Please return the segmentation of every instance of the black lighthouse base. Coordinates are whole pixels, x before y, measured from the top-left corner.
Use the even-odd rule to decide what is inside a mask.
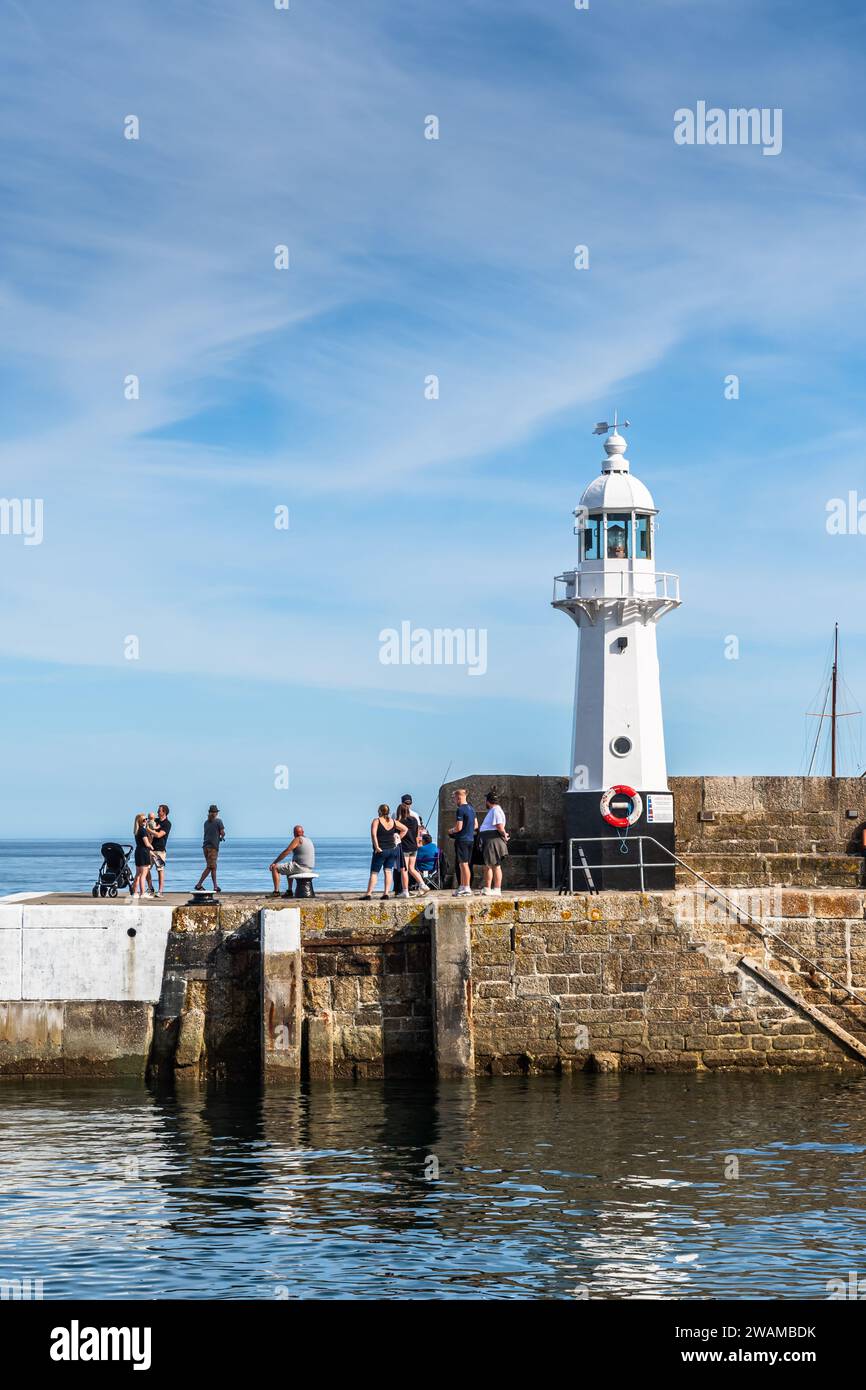
[[[573,891],[637,891],[674,889],[676,866],[671,856],[675,851],[675,829],[672,793],[640,790],[642,813],[634,824],[622,829],[613,826],[603,819],[600,791],[569,791],[564,793],[565,812],[564,887]],[[629,810],[629,799],[615,794],[610,807],[611,814],[623,814]]]

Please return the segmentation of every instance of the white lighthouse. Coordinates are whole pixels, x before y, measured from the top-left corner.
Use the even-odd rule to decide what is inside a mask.
[[[586,840],[585,859],[592,865],[605,839],[618,840],[619,865],[631,861],[627,843],[629,833],[650,835],[673,848],[673,804],[668,787],[656,636],[657,621],[680,603],[678,576],[656,570],[657,510],[648,488],[631,473],[624,440],[615,423],[601,423],[594,432],[607,434],[601,472],[585,489],[575,512],[579,549],[577,566],[555,579],[553,606],[568,613],[580,628],[569,787],[566,797],[566,836]],[[646,886],[644,879],[627,882],[602,872],[600,887]],[[671,874],[655,875],[653,886],[668,886]],[[610,792],[620,800],[610,805]]]

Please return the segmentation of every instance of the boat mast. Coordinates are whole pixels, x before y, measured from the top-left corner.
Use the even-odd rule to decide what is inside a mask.
[[[838,709],[839,681],[839,625],[836,621],[834,628],[833,656],[830,679],[824,687],[823,704],[820,712],[807,712],[807,717],[814,717],[821,721],[829,719],[831,723],[830,750],[831,754],[831,776],[837,777],[839,720],[861,714],[859,710],[847,711]],[[823,724],[819,723],[806,776],[810,776],[818,754]],[[826,713],[828,701],[831,707],[830,713]],[[860,775],[866,778],[866,770]]]

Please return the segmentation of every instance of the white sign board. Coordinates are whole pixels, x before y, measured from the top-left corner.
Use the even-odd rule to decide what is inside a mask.
[[[664,824],[672,824],[674,819],[673,794],[652,794],[647,796],[647,823]]]

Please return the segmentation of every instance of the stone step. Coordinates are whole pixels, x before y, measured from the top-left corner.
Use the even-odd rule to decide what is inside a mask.
[[[803,854],[832,855],[845,854],[836,841],[817,842],[806,845],[793,846],[787,840],[762,837],[746,842],[738,838],[713,837],[705,840],[678,843],[678,854],[687,859],[690,855],[717,854],[744,856],[771,854],[782,854],[788,856],[794,856]]]
[[[781,948],[780,953],[771,955],[769,967],[775,977],[781,980],[808,1006],[818,1010],[826,1017],[846,1030],[861,1042],[866,1043],[866,1003],[862,1004],[854,997],[845,995],[844,991],[816,971],[812,971],[805,962],[799,963],[790,959]],[[825,966],[839,979],[844,974],[844,969],[825,962]],[[866,999],[866,991],[858,989],[858,993]],[[750,954],[754,954],[754,948],[750,946]]]
[[[810,1019],[839,1042],[862,1061],[866,1063],[866,1044],[851,1031],[850,1022],[847,1018],[843,1024],[832,1017],[828,1008],[823,1003],[819,1009],[808,1002],[783,978],[766,969],[762,962],[754,957],[745,956],[740,959],[740,965],[784,997],[801,1013]]]
[[[744,853],[705,852],[679,855],[690,867],[717,886],[754,888],[767,886],[812,887],[858,887],[861,881],[863,860],[859,855],[830,854]],[[686,869],[677,868],[677,883],[687,886],[696,881]]]

